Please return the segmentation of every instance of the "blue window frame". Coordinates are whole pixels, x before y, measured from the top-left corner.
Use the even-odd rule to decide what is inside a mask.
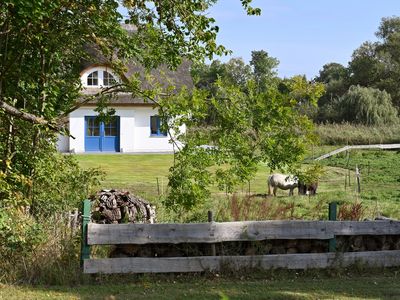
[[[156,115],[150,117],[150,132],[151,136],[167,136],[167,132],[166,131],[161,129],[162,125],[162,121],[160,117]]]

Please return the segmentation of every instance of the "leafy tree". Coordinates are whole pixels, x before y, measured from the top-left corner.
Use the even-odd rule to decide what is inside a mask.
[[[349,72],[347,68],[342,65],[338,63],[330,63],[324,65],[318,76],[314,80],[317,82],[324,83],[325,85],[326,92],[318,101],[318,105],[321,106],[331,102],[333,98],[334,99],[343,95],[347,90],[349,86]]]
[[[208,106],[204,100],[205,90],[195,90],[189,96],[182,94],[178,98],[162,100],[166,116],[173,116],[170,126],[176,132],[184,145],[176,155],[174,164],[169,177],[170,192],[164,203],[169,207],[176,210],[184,209],[188,210],[205,201],[210,195],[209,187],[213,184],[223,191],[232,192],[237,184],[247,181],[254,175],[260,162],[266,163],[273,169],[291,166],[301,158],[304,153],[306,143],[312,140],[312,123],[307,117],[300,113],[297,108],[300,102],[306,99],[315,105],[323,90],[311,84],[299,77],[286,82],[286,92],[281,92],[276,85],[260,92],[258,86],[254,80],[247,80],[245,91],[236,85],[228,85],[220,78],[215,85],[217,92],[215,96],[211,98],[211,103],[216,115],[215,121],[212,127],[207,130],[196,131],[189,134],[184,134],[179,131],[180,125],[185,124],[190,128],[196,128],[202,125],[203,119],[207,117]]]
[[[251,67],[244,62],[243,59],[239,58],[231,58],[225,65],[225,75],[222,79],[232,85],[237,85],[237,86],[245,88],[247,81],[251,79],[252,77],[252,72]]]
[[[344,96],[340,98],[336,105],[341,121],[346,121],[366,125],[373,125],[394,124],[399,122],[397,109],[392,104],[391,97],[387,92],[378,90],[373,88],[367,88],[359,86],[351,86],[348,92]]]
[[[265,90],[272,82],[273,78],[275,78],[277,74],[276,69],[279,64],[278,59],[269,56],[267,52],[263,50],[258,51],[252,51],[252,58],[250,64],[253,68],[253,72],[255,80],[260,90]]]
[[[388,92],[391,96],[393,104],[397,107],[400,107],[400,90],[398,84],[400,77],[400,61],[399,57],[400,51],[400,17],[391,17],[389,18],[383,18],[376,35],[381,40],[375,43],[365,42],[353,53],[352,59],[349,64],[349,68],[351,75],[351,84],[376,88]]]
[[[351,62],[349,64],[349,70],[351,74],[351,83],[354,85],[359,85],[367,87],[376,87],[376,85],[380,80],[382,78],[385,67],[384,61],[380,58],[381,54],[377,51],[378,43],[365,42],[357,49],[353,53]]]
[[[318,108],[314,115],[313,114],[313,119],[320,122],[323,121],[336,121],[336,114],[332,107],[339,97],[346,93],[350,85],[350,78],[348,69],[342,65],[338,63],[330,63],[323,66],[322,70],[320,70],[319,74],[314,80],[317,82],[323,83],[325,87],[325,92],[322,97],[318,101]]]
[[[224,63],[218,60],[213,60],[209,65],[202,63],[198,63],[194,65],[191,69],[191,73],[194,80],[195,86],[198,88],[205,89],[211,91],[213,95],[215,91],[214,86],[218,79],[220,79],[228,84],[238,85],[245,89],[246,82],[253,76],[252,71],[250,66],[245,64],[242,58],[231,58],[228,62]]]

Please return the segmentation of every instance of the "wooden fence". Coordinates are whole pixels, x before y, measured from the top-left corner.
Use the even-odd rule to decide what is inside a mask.
[[[335,150],[323,155],[316,158],[315,157],[315,161],[318,161],[329,157],[342,152],[354,149],[398,149],[400,148],[400,144],[376,144],[372,145],[357,145],[345,146],[341,148]]]
[[[84,273],[154,273],[218,271],[227,267],[234,270],[238,270],[242,268],[283,268],[294,269],[323,268],[335,266],[347,266],[359,262],[374,266],[380,266],[387,267],[400,265],[400,250],[348,252],[343,253],[335,252],[335,246],[336,236],[378,235],[391,236],[400,236],[400,222],[391,220],[377,221],[334,221],[336,217],[336,206],[331,203],[329,217],[332,221],[269,221],[219,222],[178,224],[98,224],[90,223],[90,203],[87,199],[84,204],[83,223],[82,264]],[[132,244],[136,245],[197,243],[211,245],[225,242],[279,240],[329,240],[329,252],[321,253],[251,255],[239,255],[231,256],[219,255],[183,257],[131,257],[96,259],[90,259],[90,245],[121,245]]]

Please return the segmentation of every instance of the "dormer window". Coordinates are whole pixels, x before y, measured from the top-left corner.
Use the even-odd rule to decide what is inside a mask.
[[[116,82],[116,81],[113,75],[110,73],[106,71],[103,71],[103,85],[106,86],[111,86],[117,83]]]
[[[87,85],[90,86],[98,86],[98,71],[97,71],[90,73],[87,77]]]
[[[104,67],[94,67],[96,68],[91,68],[86,71],[81,75],[81,79],[82,83],[85,87],[93,87],[97,88],[104,87],[108,87],[114,85],[119,82],[119,80],[117,76],[113,74],[111,69]]]

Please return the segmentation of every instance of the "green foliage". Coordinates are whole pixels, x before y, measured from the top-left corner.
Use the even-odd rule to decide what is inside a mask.
[[[344,121],[366,125],[374,125],[395,124],[399,122],[397,109],[392,104],[390,95],[384,91],[381,91],[376,89],[357,86],[351,86],[347,93],[339,99],[335,106],[338,112],[338,117],[339,121]]]
[[[305,169],[301,170],[299,170],[296,174],[300,181],[306,184],[310,184],[318,182],[326,172],[323,165],[316,163],[317,164],[313,164],[307,165]]]
[[[19,255],[27,255],[37,248],[46,238],[42,225],[38,223],[31,217],[17,210],[5,209],[0,209],[0,257],[5,258],[15,257]]]
[[[331,122],[337,122],[343,119],[337,112],[337,107],[341,105],[339,98],[345,97],[345,92],[350,93],[351,86],[360,86],[384,91],[390,95],[390,101],[397,110],[400,106],[400,89],[398,83],[400,80],[400,17],[394,16],[393,17],[383,18],[376,34],[379,39],[377,42],[365,42],[358,48],[354,52],[347,68],[337,63],[326,64],[315,79],[316,81],[324,83],[326,87],[326,94],[319,101],[319,110],[315,120],[322,122],[326,121]],[[350,110],[346,112],[349,116],[354,112],[359,112]]]
[[[318,111],[312,116],[314,120],[321,121],[332,120],[336,117],[335,108],[332,107],[338,97],[342,96],[349,89],[350,79],[349,70],[345,67],[340,64],[336,63],[330,63],[323,66],[315,80],[317,82],[324,83],[326,91],[318,101]]]
[[[48,215],[54,212],[72,209],[78,207],[81,200],[87,197],[99,183],[99,179],[102,173],[97,169],[82,170],[79,166],[73,156],[59,154],[48,141],[38,139],[38,148],[28,149],[24,140],[14,144],[15,153],[13,165],[9,164],[6,171],[0,171],[0,186],[2,187],[0,208],[16,208],[29,207],[31,212],[35,215]]]
[[[197,148],[186,145],[175,157],[175,164],[171,167],[168,186],[172,189],[165,201],[165,205],[170,209],[177,210],[190,210],[194,205],[195,200],[197,203],[203,201],[211,195],[207,188],[213,181],[210,171],[206,170],[212,165],[211,157],[207,154],[208,150],[201,147]]]
[[[264,91],[273,81],[277,74],[276,69],[279,64],[279,60],[273,57],[269,57],[268,53],[263,50],[258,51],[252,51],[251,56],[252,54],[252,58],[250,64],[253,68],[254,79],[258,87],[258,89]]]
[[[34,177],[34,189],[32,197],[31,208],[35,214],[40,214],[49,215],[54,212],[59,211],[67,211],[80,206],[81,201],[97,190],[99,186],[99,180],[103,173],[97,169],[81,169],[73,156],[66,156],[55,153],[50,157],[39,161],[36,167],[36,171]]]
[[[227,63],[223,63],[218,60],[214,60],[209,65],[202,63],[198,63],[193,65],[191,69],[191,74],[195,84],[197,88],[209,90],[213,95],[216,91],[215,84],[219,78],[220,79],[230,85],[236,85],[244,88],[247,82],[252,76],[252,71],[250,66],[246,64],[241,58],[231,58]]]
[[[352,59],[349,64],[349,72],[352,74],[351,79],[351,83],[354,85],[360,85],[366,87],[373,87],[377,88],[380,87],[376,85],[383,77],[383,72],[385,72],[385,60],[380,56],[385,55],[377,50],[379,43],[364,42],[360,47],[353,52]]]
[[[210,101],[212,97],[218,99],[218,81],[229,86],[237,86],[242,92],[248,92],[248,83],[251,79],[257,87],[257,92],[266,92],[268,87],[274,86],[280,81],[276,76],[275,69],[279,63],[278,59],[268,56],[267,51],[261,50],[259,51],[252,51],[252,59],[250,64],[245,64],[242,58],[232,58],[226,63],[222,63],[217,60],[212,61],[209,65],[202,63],[194,65],[191,70],[195,85],[198,89],[206,90],[208,94],[208,116],[204,121],[205,125],[213,125],[218,114]]]
[[[302,100],[306,99],[311,103],[315,104],[322,90],[309,84],[301,78],[293,78],[287,85],[285,93],[280,92],[277,87],[272,86],[266,92],[260,92],[254,81],[248,81],[244,91],[239,87],[227,84],[220,79],[215,83],[216,95],[207,102],[207,98],[198,97],[201,92],[196,90],[190,95],[166,100],[160,105],[165,109],[166,115],[173,116],[170,125],[172,130],[179,133],[180,126],[184,123],[190,127],[196,128],[202,125],[207,115],[207,110],[211,104],[216,117],[213,126],[208,130],[198,131],[194,133],[177,135],[179,142],[175,141],[178,148],[181,142],[180,151],[175,157],[174,164],[170,169],[169,184],[170,190],[165,202],[167,206],[175,210],[180,206],[189,209],[206,200],[209,196],[209,185],[214,182],[221,191],[232,192],[235,186],[249,180],[254,176],[260,162],[264,162],[273,169],[291,165],[300,159],[305,151],[305,144],[312,139],[312,124],[304,115],[300,114],[296,108]]]

